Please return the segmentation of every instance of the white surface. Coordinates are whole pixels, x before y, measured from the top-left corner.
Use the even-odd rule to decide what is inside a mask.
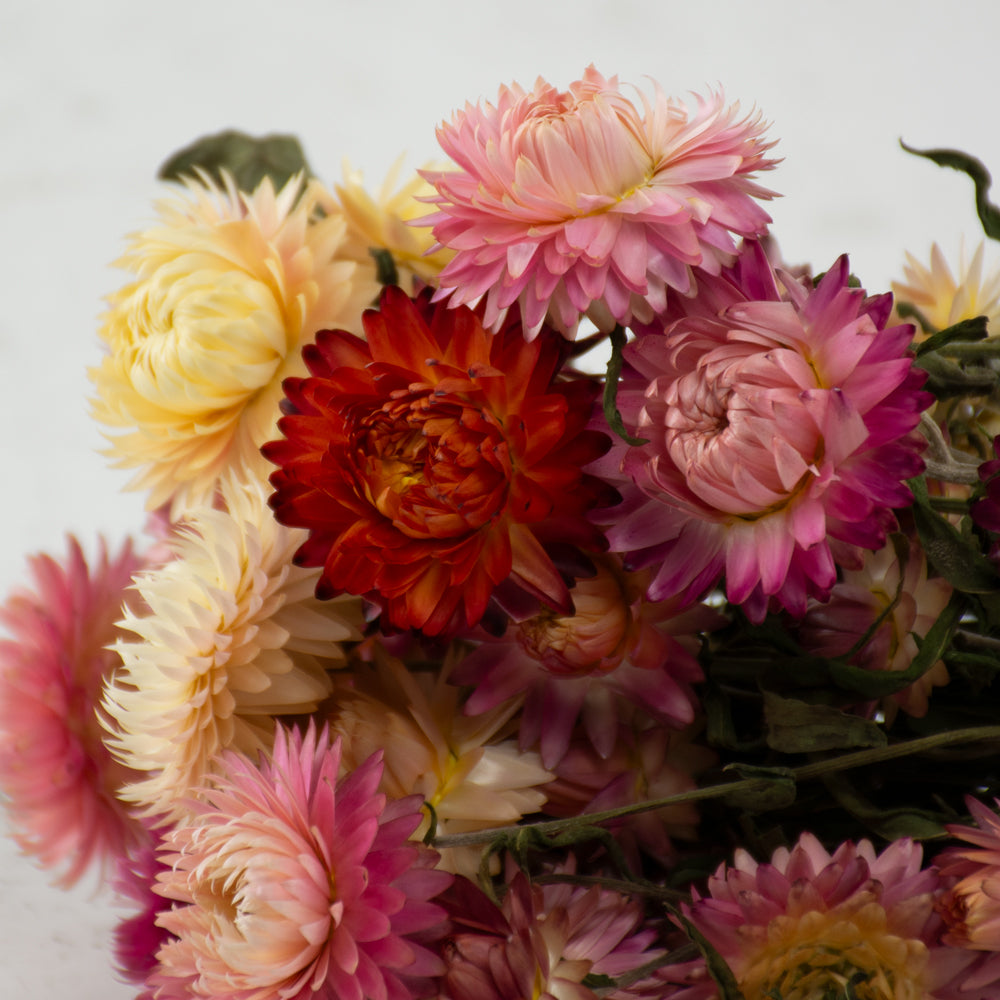
[[[73,529],[89,547],[98,531],[116,540],[142,523],[141,499],[119,491],[127,478],[106,468],[98,431],[86,416],[87,366],[97,362],[96,318],[119,277],[107,266],[123,248],[123,236],[150,219],[155,169],[168,153],[201,134],[226,127],[299,133],[314,170],[332,182],[346,155],[374,188],[401,150],[414,166],[437,155],[433,126],[468,99],[493,98],[501,82],[531,83],[538,74],[564,86],[592,61],[602,73],[638,83],[648,74],[676,95],[721,84],[729,97],[763,109],[786,161],[763,180],[786,195],[773,205],[774,229],[787,259],[826,268],[841,251],[851,251],[853,270],[873,292],[899,276],[905,248],[925,259],[933,239],[955,254],[961,234],[979,240],[969,179],[904,154],[896,144],[963,147],[1000,173],[995,50],[1000,31],[1000,5],[988,0],[943,4],[912,0],[823,3],[600,0],[418,3],[256,2],[223,0],[4,2],[0,7],[0,367],[6,377],[0,398],[3,468],[0,594],[24,577],[23,556],[32,550],[63,551],[63,533]],[[134,993],[116,982],[104,950],[113,915],[84,892],[59,893],[5,840],[0,847],[0,1000],[118,1000]]]

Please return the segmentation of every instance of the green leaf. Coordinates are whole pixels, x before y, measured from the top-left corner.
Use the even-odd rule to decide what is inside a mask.
[[[940,837],[946,831],[936,815],[928,811],[905,807],[881,808],[870,801],[860,793],[849,778],[843,774],[828,774],[821,778],[839,805],[877,834],[888,841],[906,837],[920,840]]]
[[[785,698],[770,692],[764,692],[764,710],[768,747],[786,753],[800,753],[840,749],[885,746],[888,740],[883,730],[873,721],[845,713],[832,706],[811,704],[795,699]]]
[[[179,181],[186,177],[195,177],[200,169],[222,185],[224,172],[231,174],[239,190],[252,193],[265,177],[269,177],[277,190],[281,189],[291,177],[299,173],[311,174],[299,141],[291,135],[272,135],[256,138],[234,130],[230,130],[203,137],[169,157],[159,169],[159,179]]]
[[[971,319],[961,321],[934,334],[916,348],[915,355],[919,357],[942,348],[954,341],[976,342],[984,340],[988,337],[988,320],[986,316],[978,316]]]
[[[622,352],[626,343],[626,335],[623,328],[616,324],[610,335],[611,353],[607,366],[603,397],[603,409],[606,420],[612,431],[631,446],[642,446],[649,440],[631,436],[625,427],[620,413],[616,406],[618,386],[622,365]]]
[[[981,161],[959,150],[945,149],[918,150],[909,146],[900,139],[901,147],[909,153],[926,158],[938,165],[955,169],[965,173],[972,179],[975,186],[976,209],[986,235],[993,239],[1000,239],[1000,210],[988,201],[987,195],[992,182],[991,175]]]
[[[388,249],[377,247],[371,247],[368,252],[375,262],[376,270],[376,278],[382,286],[399,284],[398,271],[393,256]]]
[[[982,553],[976,540],[962,536],[951,523],[937,514],[914,490],[915,500],[912,510],[917,531],[929,565],[956,589],[968,593],[990,593],[1000,589],[1000,575],[995,567]],[[911,489],[915,481],[910,481]]]

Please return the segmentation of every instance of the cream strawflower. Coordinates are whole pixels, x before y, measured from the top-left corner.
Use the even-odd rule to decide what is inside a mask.
[[[315,218],[320,201],[332,197],[314,180],[304,185],[300,175],[278,192],[265,179],[252,195],[238,192],[230,180],[224,191],[205,178],[187,181],[186,197],[159,202],[160,223],[132,237],[131,245],[118,264],[138,276],[110,298],[101,333],[109,354],[90,373],[96,389],[92,410],[113,444],[108,452],[120,467],[141,469],[131,486],[149,490],[148,506],[152,509],[170,501],[174,516],[210,498],[224,470],[247,470],[245,477],[265,478],[271,470],[258,450],[274,433],[283,378],[306,373],[300,350],[322,328],[355,324],[377,290],[372,261],[364,268],[339,256],[346,225],[336,213]]]
[[[319,571],[295,567],[291,560],[305,533],[278,525],[268,510],[262,485],[239,485],[226,478],[221,487],[226,510],[203,507],[194,512],[173,543],[176,557],[160,569],[137,576],[137,589],[151,610],[148,616],[127,615],[121,626],[138,638],[116,644],[124,666],[107,690],[103,705],[120,730],[107,739],[117,756],[131,767],[150,776],[123,789],[122,797],[150,814],[177,818],[184,811],[178,800],[190,794],[219,751],[231,747],[255,759],[258,750],[271,748],[275,717],[313,712],[333,688],[326,669],[343,664],[342,642],[360,639],[361,601],[352,597],[320,602],[313,594]]]
[[[393,800],[417,793],[432,807],[438,834],[460,833],[516,823],[521,817],[541,810],[547,796],[540,788],[554,776],[542,767],[538,753],[518,751],[516,738],[505,738],[518,701],[508,702],[474,717],[462,715],[459,690],[448,683],[452,657],[447,658],[442,671],[413,673],[379,647],[373,647],[374,666],[355,665],[351,685],[337,690],[336,709],[330,727],[344,737],[343,763],[354,768],[377,750],[383,750],[385,768],[380,789]],[[480,848],[442,850],[441,867],[473,877],[478,867]],[[429,811],[413,837],[422,838],[431,823]]]
[[[396,268],[401,286],[408,292],[415,291],[414,280],[437,286],[437,276],[454,255],[452,251],[441,248],[428,254],[436,242],[430,228],[411,225],[412,220],[426,215],[426,205],[419,199],[431,197],[435,192],[433,186],[415,173],[408,181],[397,187],[402,164],[401,156],[392,167],[377,195],[373,198],[364,187],[361,172],[353,170],[345,161],[343,182],[335,187],[340,209],[347,224],[347,237],[340,253],[344,258],[371,265],[371,250],[384,250],[390,253]]]
[[[903,270],[905,281],[891,284],[896,301],[914,306],[930,328],[922,331],[927,335],[965,320],[984,315],[988,318],[990,336],[996,336],[1000,331],[1000,267],[983,276],[984,245],[981,241],[970,261],[962,247],[956,280],[938,244],[932,244],[929,266],[925,266],[908,252]]]

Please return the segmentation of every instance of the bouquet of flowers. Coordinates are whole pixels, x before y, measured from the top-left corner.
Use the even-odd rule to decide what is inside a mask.
[[[115,464],[132,468],[149,507],[148,539],[32,557],[32,581],[0,610],[0,786],[18,843],[67,886],[95,867],[133,913],[117,929],[113,961],[145,1000],[412,1000],[655,1000],[983,1000],[1000,989],[1000,449],[1000,275],[985,275],[982,247],[954,274],[936,246],[927,266],[910,256],[895,294],[867,294],[844,256],[819,271],[783,262],[766,213],[775,144],[762,117],[711,92],[688,103],[606,79],[591,66],[564,92],[541,80],[460,109],[437,130],[445,159],[370,195],[349,167],[331,191],[312,173],[295,139],[221,133],[172,156],[161,175],[180,186],[119,260],[130,279],[108,299],[91,402]],[[918,153],[971,176],[986,236],[1000,238],[985,167],[957,150]]]

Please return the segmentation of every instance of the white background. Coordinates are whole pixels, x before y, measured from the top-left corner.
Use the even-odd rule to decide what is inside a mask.
[[[963,234],[971,246],[980,239],[969,179],[901,152],[898,137],[918,147],[963,147],[1000,173],[997,49],[1000,38],[1000,3],[920,0],[754,1],[525,0],[445,2],[309,2],[92,0],[88,3],[0,0],[0,456],[0,595],[24,578],[24,555],[35,550],[63,552],[65,531],[73,530],[90,550],[99,531],[115,542],[142,525],[141,497],[121,491],[127,477],[106,467],[97,427],[87,418],[87,367],[100,359],[95,330],[102,299],[122,278],[108,266],[122,251],[124,235],[150,221],[156,169],[167,154],[201,134],[232,126],[254,133],[289,131],[300,135],[314,171],[330,182],[339,178],[341,158],[348,157],[374,189],[401,151],[413,167],[438,155],[433,127],[467,100],[494,98],[499,84],[516,80],[529,86],[539,74],[564,87],[592,61],[603,74],[639,84],[649,75],[677,96],[721,85],[729,97],[764,111],[785,161],[763,181],[786,196],[773,204],[774,230],[787,259],[824,269],[844,250],[869,291],[881,291],[900,276],[904,249],[925,260],[934,239],[953,257]],[[0,845],[0,1000],[119,1000],[135,993],[116,981],[104,949],[115,916],[91,885],[69,894],[59,892],[5,839]]]

